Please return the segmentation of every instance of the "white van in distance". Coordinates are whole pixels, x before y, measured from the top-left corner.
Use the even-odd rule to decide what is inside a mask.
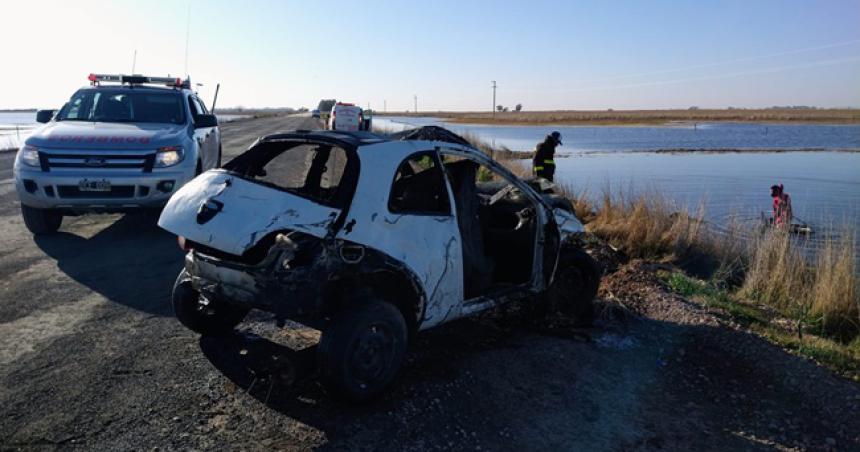
[[[350,103],[337,102],[332,109],[327,125],[329,130],[348,131],[357,131],[364,130],[363,126],[364,122],[363,117],[363,112],[361,108]]]

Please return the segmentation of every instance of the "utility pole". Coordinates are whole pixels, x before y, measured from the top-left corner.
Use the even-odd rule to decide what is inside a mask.
[[[496,104],[496,93],[497,85],[495,80],[492,81],[493,97],[493,103],[491,111],[492,111],[493,117],[494,118],[495,118]]]
[[[417,94],[413,96],[414,98],[414,113],[416,113],[416,115],[418,111],[417,104]]]
[[[384,99],[383,104],[384,105],[383,110],[385,112],[387,112],[387,100]]]

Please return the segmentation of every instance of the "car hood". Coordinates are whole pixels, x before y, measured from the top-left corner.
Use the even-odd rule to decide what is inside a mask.
[[[82,149],[129,149],[133,150],[158,148],[164,146],[176,146],[181,144],[183,135],[188,133],[184,125],[158,124],[109,123],[101,122],[64,121],[53,121],[35,131],[25,143],[29,145],[43,148]]]
[[[341,210],[322,205],[282,190],[259,184],[239,177],[223,170],[211,170],[202,174],[185,185],[171,197],[161,214],[158,225],[168,231],[192,241],[230,254],[241,255],[269,233],[282,230],[296,230],[321,238],[325,237]]]

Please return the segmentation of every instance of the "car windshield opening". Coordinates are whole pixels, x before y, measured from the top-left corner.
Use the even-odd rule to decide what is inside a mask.
[[[177,92],[160,92],[127,90],[110,90],[89,89],[78,91],[61,110],[57,117],[58,121],[126,122],[143,123],[163,123],[180,124],[184,123],[184,110],[182,104],[182,96]]]

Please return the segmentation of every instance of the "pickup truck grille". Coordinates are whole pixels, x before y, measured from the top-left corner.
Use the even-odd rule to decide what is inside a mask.
[[[53,168],[78,168],[101,169],[139,169],[143,172],[151,172],[153,166],[155,153],[137,154],[116,153],[112,154],[60,154],[40,152],[39,154],[41,167],[43,171],[49,171]]]
[[[86,198],[90,199],[99,198],[134,198],[135,188],[135,185],[116,186],[112,186],[110,191],[98,192],[89,191],[81,192],[78,186],[60,185],[56,187],[60,198]]]

